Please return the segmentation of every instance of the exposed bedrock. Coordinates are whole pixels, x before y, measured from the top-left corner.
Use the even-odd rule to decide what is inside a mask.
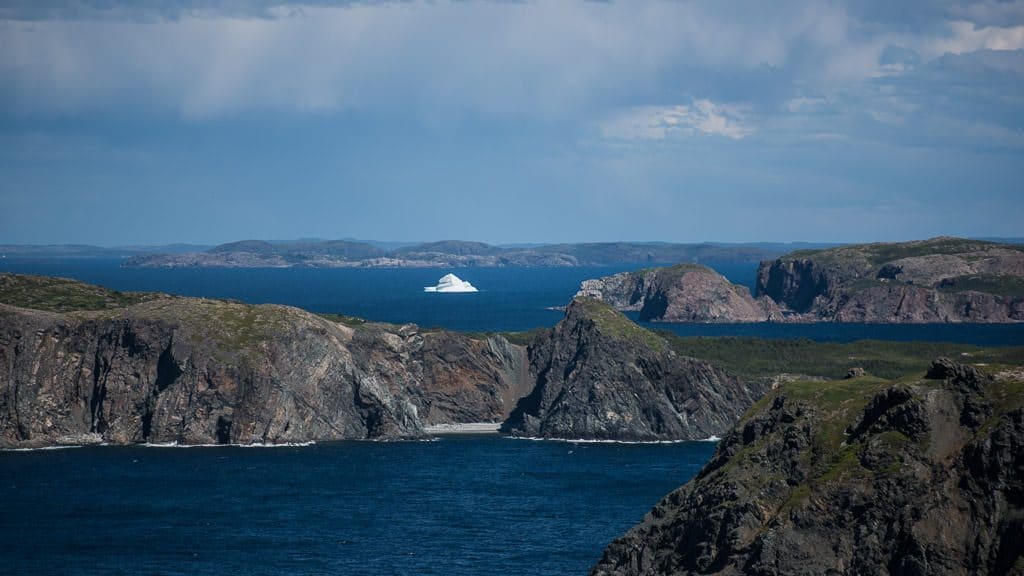
[[[638,326],[607,304],[578,296],[568,307],[565,318],[554,328],[540,335],[529,347],[530,367],[537,381],[534,391],[521,401],[504,426],[504,431],[520,436],[577,439],[656,440],[700,439],[722,434],[762,392],[759,384],[745,384],[723,370],[702,361],[677,355],[659,336]]]
[[[593,575],[716,574],[912,574],[1024,574],[1024,407],[1024,372],[1020,368],[991,377],[944,359],[929,370],[928,379],[891,383],[869,377],[829,382],[798,382],[785,385],[752,408],[724,438],[715,455],[694,480],[666,496],[636,527],[611,544],[592,571]]]

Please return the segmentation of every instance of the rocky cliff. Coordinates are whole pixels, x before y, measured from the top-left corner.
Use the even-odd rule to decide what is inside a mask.
[[[765,298],[754,299],[745,287],[733,284],[720,274],[709,268],[698,264],[679,264],[671,267],[645,269],[633,272],[626,272],[603,278],[584,281],[577,295],[604,301],[622,311],[639,311],[639,320],[674,322],[762,322],[781,318],[781,312],[772,300]]]
[[[422,333],[416,328],[367,324],[351,327],[293,308],[151,294],[121,293],[66,280],[0,274],[0,434],[0,446],[32,446],[88,442],[131,443],[137,442],[222,443],[274,443],[361,438],[395,438],[421,435],[424,424],[502,420],[530,386],[524,349],[497,337],[482,340],[451,333]]]
[[[769,297],[786,310],[790,320],[801,321],[831,320],[849,322],[1024,322],[1024,250],[1017,246],[953,238],[937,238],[918,242],[869,244],[814,251],[795,252],[777,260],[762,262],[758,274],[756,295]]]
[[[1001,368],[986,376],[973,367],[942,360],[934,363],[928,374],[892,382],[865,377],[833,382],[800,382],[788,384],[759,401],[723,439],[715,455],[694,480],[668,495],[631,531],[608,547],[592,575],[691,574],[1024,574],[1024,374],[1024,368]]]
[[[656,440],[700,439],[722,434],[763,391],[755,385],[746,385],[733,376],[705,362],[676,355],[662,338],[638,326],[606,304],[579,296],[568,307],[564,319],[552,329],[541,334],[529,347],[530,371],[536,375],[536,386],[530,395],[521,400],[503,427],[506,432],[519,436],[576,439]]]

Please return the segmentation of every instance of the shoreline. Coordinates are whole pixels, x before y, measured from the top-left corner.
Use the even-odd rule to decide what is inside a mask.
[[[435,424],[424,427],[424,433],[434,435],[454,435],[477,434],[497,435],[498,434],[501,423],[489,422],[475,422],[473,423]]]

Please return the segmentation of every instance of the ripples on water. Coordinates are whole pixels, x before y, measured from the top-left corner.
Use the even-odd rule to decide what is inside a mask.
[[[649,445],[591,444],[517,441],[493,436],[448,437],[436,442],[348,442],[272,449],[100,447],[41,452],[0,452],[0,574],[329,574],[380,575],[583,574],[598,559],[604,546],[641,519],[659,498],[693,476],[716,447],[710,442]]]
[[[118,260],[88,259],[0,259],[0,271],[64,276],[121,290],[161,291],[180,295],[231,298],[251,303],[276,303],[296,306],[316,312],[337,313],[393,323],[413,322],[424,327],[441,327],[464,331],[519,331],[554,325],[563,315],[556,307],[567,305],[582,281],[640,267],[634,266],[565,268],[459,268],[458,275],[482,290],[472,294],[439,294],[422,292],[423,286],[434,285],[448,269],[221,269],[199,268],[173,269],[122,269]],[[681,324],[653,323],[648,328],[670,330],[683,335],[731,335],[776,338],[808,338],[816,340],[844,342],[862,339],[946,341],[987,345],[1024,345],[1024,324],[980,324],[897,325],[820,323],[816,324]],[[750,287],[754,280],[755,264],[718,267],[720,272],[733,281]]]
[[[464,575],[495,574],[582,574],[596,561],[605,545],[637,522],[661,496],[691,478],[714,452],[713,442],[644,445],[515,441],[496,437],[451,437],[437,442],[345,443],[271,449],[115,447],[0,453],[0,574],[411,574]],[[434,284],[447,270],[249,269],[123,269],[113,260],[8,260],[0,261],[0,270],[69,277],[122,290],[144,290],[294,305],[314,311],[348,314],[374,320],[473,331],[514,331],[554,325],[563,315],[550,307],[566,305],[582,280],[619,272],[629,267],[526,269],[459,269],[459,275],[482,289],[478,294],[424,294],[421,287]],[[986,345],[1024,344],[1024,325],[775,325],[647,324],[684,335],[735,335],[845,341],[864,339],[953,341]],[[733,281],[749,284],[754,274],[751,266],[720,270]]]

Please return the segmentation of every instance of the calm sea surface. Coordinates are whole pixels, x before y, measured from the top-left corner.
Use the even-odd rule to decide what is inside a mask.
[[[103,447],[25,452],[0,452],[0,573],[74,575],[143,574],[302,574],[383,575],[585,574],[609,542],[640,520],[659,498],[692,477],[713,452],[714,443],[702,442],[661,445],[584,444],[515,440],[493,437],[450,437],[434,442],[354,442],[278,448],[179,448]]]
[[[467,331],[518,331],[555,325],[563,314],[554,308],[567,304],[584,280],[635,268],[639,266],[560,268],[474,268],[453,270],[460,277],[473,283],[481,292],[469,294],[440,294],[423,292],[422,287],[433,284],[450,269],[143,269],[121,268],[118,260],[80,259],[0,259],[0,271],[63,276],[122,290],[162,291],[180,295],[231,298],[251,303],[274,303],[292,305],[316,312],[339,313],[373,320]],[[1024,324],[1000,325],[898,325],[825,323],[815,324],[679,324],[655,323],[647,327],[674,331],[682,335],[739,335],[772,338],[807,338],[824,341],[852,341],[861,339],[946,341],[990,345],[1024,345]],[[719,271],[734,282],[753,286],[755,265],[719,267]]]
[[[328,574],[379,575],[584,574],[608,543],[638,521],[661,496],[691,478],[713,453],[714,444],[631,445],[520,441],[494,437],[450,437],[436,442],[342,443],[280,448],[187,448],[102,447],[26,452],[0,452],[0,574]],[[498,269],[460,269],[455,272],[482,290],[475,294],[431,294],[421,291],[449,270],[321,269],[124,269],[114,260],[24,260],[0,259],[0,271],[64,276],[121,290],[163,291],[181,295],[232,298],[251,303],[278,303],[375,320],[468,331],[515,331],[554,325],[563,314],[551,308],[567,304],[582,280],[626,270],[630,267]],[[686,335],[739,335],[843,341],[865,339],[954,341],[987,345],[1024,344],[1024,325],[751,325],[653,324]],[[719,269],[734,282],[752,285],[753,265]]]

